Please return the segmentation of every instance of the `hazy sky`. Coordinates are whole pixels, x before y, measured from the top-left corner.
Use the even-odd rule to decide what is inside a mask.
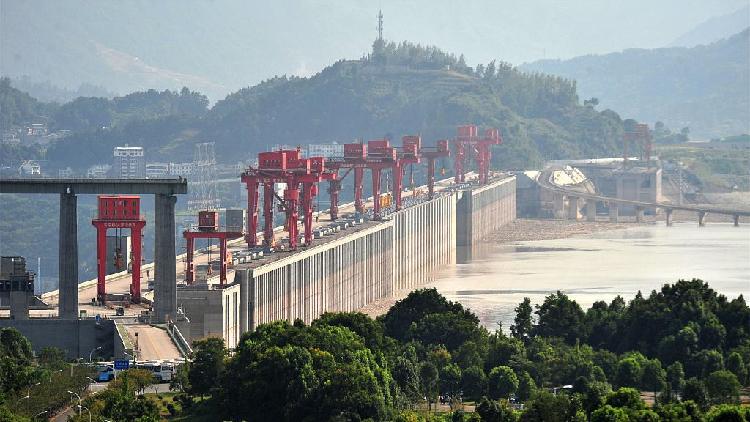
[[[119,92],[143,88],[186,84],[203,90],[216,99],[233,90],[279,74],[311,75],[339,58],[355,59],[368,52],[376,34],[376,17],[379,7],[384,11],[384,38],[395,41],[405,40],[438,46],[449,52],[464,53],[470,66],[498,59],[517,64],[543,58],[567,58],[583,54],[612,52],[633,47],[662,47],[709,18],[730,13],[747,5],[749,0],[493,0],[375,0],[279,0],[271,2],[236,0],[130,0],[125,2],[108,0],[0,0],[0,71],[11,76],[29,75],[33,80],[48,80],[60,86],[75,87],[82,82],[91,82]]]

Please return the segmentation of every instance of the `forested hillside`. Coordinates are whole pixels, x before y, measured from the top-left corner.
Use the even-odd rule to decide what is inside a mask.
[[[612,108],[626,116],[651,123],[661,121],[673,128],[689,127],[695,137],[716,138],[750,132],[750,69],[747,64],[750,53],[750,28],[723,41],[691,48],[676,47],[650,50],[632,49],[613,54],[583,56],[564,61],[554,60],[543,60],[522,66],[524,70],[544,72],[576,80],[583,98],[597,97],[603,106]]]
[[[193,143],[216,140],[219,161],[247,159],[272,145],[340,141],[388,136],[397,139],[403,134],[421,133],[428,143],[454,135],[456,125],[468,123],[500,127],[505,141],[496,154],[497,165],[507,168],[537,167],[546,159],[611,155],[615,153],[621,134],[621,118],[608,109],[602,112],[580,104],[575,83],[559,77],[524,73],[508,64],[495,62],[472,69],[465,64],[463,57],[445,53],[436,48],[403,43],[376,44],[372,54],[355,61],[340,61],[309,78],[280,76],[233,93],[209,110],[204,96],[190,90],[137,93],[115,98],[80,98],[61,106],[51,106],[46,117],[52,128],[73,130],[72,135],[50,147],[47,155],[52,164],[77,168],[108,161],[113,146],[127,143],[145,146],[150,161],[191,159]]]

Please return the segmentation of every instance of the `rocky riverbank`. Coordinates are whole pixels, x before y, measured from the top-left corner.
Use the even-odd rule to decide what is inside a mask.
[[[602,221],[592,222],[564,220],[524,219],[517,219],[500,230],[492,234],[484,240],[488,242],[505,243],[520,241],[531,241],[557,239],[590,234],[607,230],[616,230],[631,227],[636,224],[635,222],[613,223]]]

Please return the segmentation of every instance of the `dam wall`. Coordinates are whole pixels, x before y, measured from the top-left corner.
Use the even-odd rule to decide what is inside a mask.
[[[488,235],[516,219],[516,177],[508,177],[471,190],[466,190],[459,192],[459,197],[457,201],[457,241],[456,246],[460,249],[469,249]]]
[[[356,310],[378,299],[390,297],[393,292],[393,221],[373,223],[372,226],[322,245],[313,247],[249,271],[248,327],[253,330],[257,325],[283,319],[291,321],[299,318],[308,324],[324,312],[344,312]]]
[[[198,327],[190,330],[190,340],[211,334],[222,333],[228,347],[234,347],[241,333],[255,329],[258,325],[278,320],[292,321],[299,319],[308,324],[325,312],[344,312],[355,311],[375,301],[392,297],[398,291],[415,288],[428,282],[431,273],[456,262],[458,248],[470,246],[515,219],[515,177],[507,177],[473,189],[445,191],[432,200],[420,202],[390,215],[383,221],[368,221],[345,229],[333,235],[315,239],[312,246],[293,252],[276,252],[246,263],[235,265],[235,281],[224,288],[226,294],[209,290],[203,293],[217,298],[201,301],[199,291],[178,290],[178,304]],[[214,316],[199,315],[208,312]]]

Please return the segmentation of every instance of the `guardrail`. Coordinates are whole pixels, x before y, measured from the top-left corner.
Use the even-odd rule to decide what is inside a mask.
[[[188,341],[184,337],[177,326],[172,322],[168,322],[167,327],[167,332],[170,337],[180,353],[184,358],[188,358],[192,353],[192,349]]]

